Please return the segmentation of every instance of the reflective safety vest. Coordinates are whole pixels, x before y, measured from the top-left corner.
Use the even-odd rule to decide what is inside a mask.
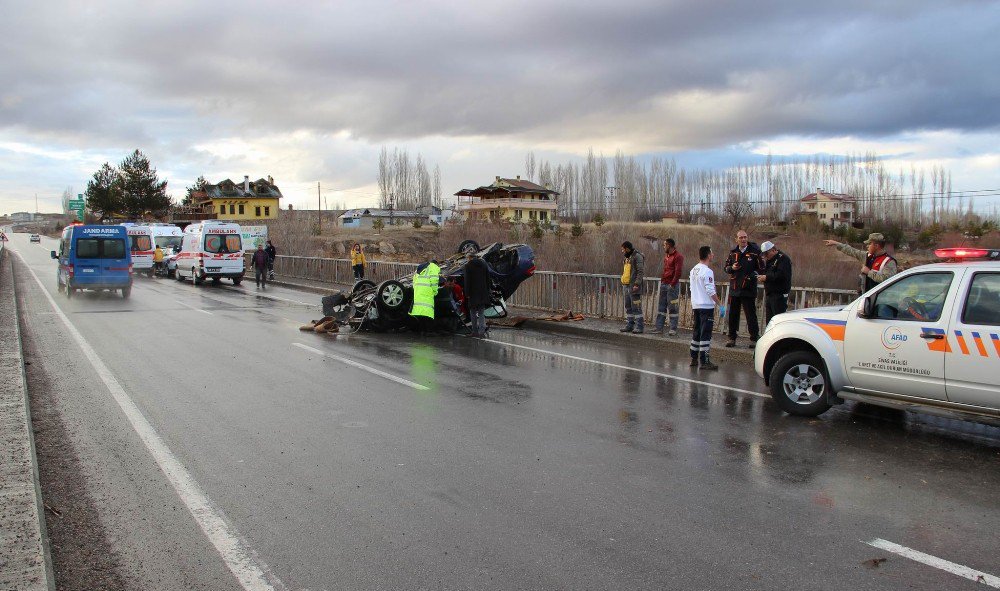
[[[431,262],[420,272],[414,273],[413,280],[413,301],[410,316],[424,316],[434,319],[434,301],[438,291],[440,269],[435,263]]]

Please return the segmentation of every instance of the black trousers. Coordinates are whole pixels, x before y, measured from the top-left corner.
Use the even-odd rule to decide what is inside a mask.
[[[740,322],[740,315],[741,307],[746,316],[746,321],[749,333],[752,340],[756,340],[759,335],[759,326],[756,308],[756,298],[753,296],[730,296],[729,303],[729,335],[730,340],[735,340],[737,335]]]
[[[715,307],[708,309],[693,309],[693,322],[692,338],[690,346],[690,350],[691,358],[696,360],[700,358],[702,362],[708,362],[714,324]]]
[[[787,311],[787,297],[783,294],[767,294],[765,297],[765,311],[766,313],[765,324],[769,322],[773,316],[783,313]]]

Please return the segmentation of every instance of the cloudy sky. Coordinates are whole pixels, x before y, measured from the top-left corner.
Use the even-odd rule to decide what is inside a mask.
[[[117,162],[136,147],[147,153],[176,198],[200,174],[211,180],[272,175],[292,205],[315,207],[316,183],[321,181],[327,199],[354,205],[374,203],[377,154],[382,146],[406,148],[441,166],[444,194],[522,172],[526,150],[559,163],[580,157],[590,148],[607,153],[674,154],[681,165],[715,167],[754,161],[764,155],[846,154],[874,150],[902,166],[940,164],[952,170],[954,190],[1000,189],[1000,1],[844,0],[837,2],[802,0],[628,0],[337,1],[131,1],[0,0],[0,213],[33,209],[37,192],[41,211],[55,211],[64,188],[80,192],[103,161]]]

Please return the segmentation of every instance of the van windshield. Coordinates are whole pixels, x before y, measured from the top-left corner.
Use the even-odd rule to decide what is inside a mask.
[[[130,245],[131,252],[142,251],[147,251],[152,250],[152,243],[150,237],[147,235],[129,235]]]
[[[183,238],[180,236],[158,236],[155,240],[155,245],[165,250],[174,248],[175,247],[181,247]]]
[[[79,238],[76,242],[76,257],[80,259],[121,259],[126,257],[125,241],[121,239],[99,238]]]
[[[204,239],[205,243],[204,248],[206,252],[215,253],[238,253],[242,252],[240,235],[236,234],[206,234]]]

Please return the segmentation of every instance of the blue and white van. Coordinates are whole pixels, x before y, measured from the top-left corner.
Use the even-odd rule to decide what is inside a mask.
[[[125,227],[118,225],[89,225],[75,224],[66,227],[61,236],[58,251],[51,251],[52,258],[59,261],[57,280],[59,292],[65,290],[67,297],[72,297],[76,290],[120,291],[125,299],[130,296],[133,280],[133,272],[127,231]]]

